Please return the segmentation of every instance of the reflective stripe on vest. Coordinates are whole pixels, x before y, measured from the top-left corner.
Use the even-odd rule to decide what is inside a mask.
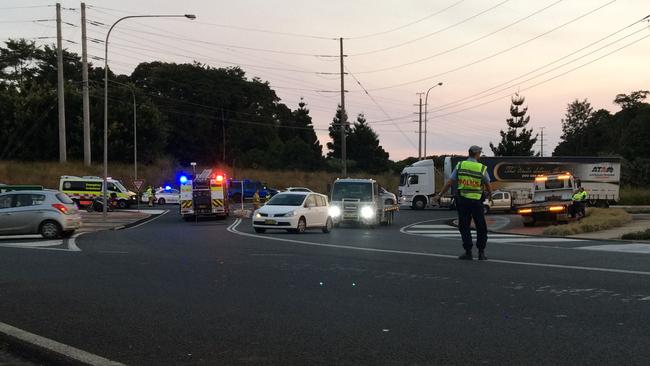
[[[480,163],[465,160],[457,164],[457,179],[458,183],[457,188],[461,197],[469,199],[480,200],[482,195],[482,179],[487,168],[486,166]]]

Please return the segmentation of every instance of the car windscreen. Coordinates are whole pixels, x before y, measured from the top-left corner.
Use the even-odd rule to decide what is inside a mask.
[[[332,201],[340,201],[344,199],[358,199],[366,202],[372,200],[372,184],[367,182],[336,182],[333,187],[332,192]]]
[[[271,198],[266,205],[289,206],[298,206],[302,205],[305,199],[306,195],[296,194],[279,194]]]
[[[115,181],[114,183],[116,187],[121,191],[119,192],[125,193],[129,191],[118,181]]]
[[[69,196],[63,193],[57,193],[56,196],[58,200],[62,203],[67,204],[72,204],[75,202],[71,200]]]

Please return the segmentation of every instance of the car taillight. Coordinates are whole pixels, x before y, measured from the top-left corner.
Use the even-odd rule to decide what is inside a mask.
[[[68,209],[65,205],[57,203],[56,204],[52,204],[52,207],[56,209],[60,212],[64,214],[67,214],[69,210]]]

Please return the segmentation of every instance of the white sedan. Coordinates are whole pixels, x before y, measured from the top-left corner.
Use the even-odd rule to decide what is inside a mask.
[[[159,188],[155,191],[155,195],[156,203],[161,205],[168,204],[178,204],[180,200],[180,191],[176,189],[173,189],[169,186],[163,188],[163,187]],[[141,201],[147,203],[149,198],[149,196],[146,192],[142,194]]]
[[[325,233],[329,233],[333,226],[333,222],[329,214],[329,207],[327,196],[321,194],[310,192],[280,192],[272,198],[262,207],[254,212],[252,223],[254,230],[258,233],[263,233],[268,229],[285,229],[290,232],[297,233],[302,233],[309,228],[316,228],[320,229]]]

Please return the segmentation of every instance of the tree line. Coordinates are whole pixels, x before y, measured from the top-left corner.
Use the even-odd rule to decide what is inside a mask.
[[[301,98],[297,109],[293,110],[283,103],[267,82],[257,78],[248,78],[240,67],[218,68],[196,62],[181,64],[154,61],[141,63],[128,75],[116,75],[109,70],[109,85],[108,148],[110,161],[133,162],[133,103],[131,93],[135,93],[138,124],[138,161],[145,163],[161,159],[170,159],[186,165],[193,160],[205,165],[220,163],[245,167],[275,169],[340,170],[341,152],[338,143],[341,128],[347,128],[349,170],[375,173],[388,170],[391,166],[388,155],[380,145],[378,137],[361,113],[350,127],[336,122],[340,115],[340,106],[328,131],[336,140],[327,144],[327,153],[317,137],[307,102]],[[38,46],[32,41],[8,40],[0,50],[0,160],[56,160],[58,156],[57,64],[55,46]],[[66,129],[68,156],[74,160],[83,160],[83,135],[81,61],[79,55],[63,50]],[[90,115],[92,156],[94,161],[100,160],[103,152],[103,68],[89,64]]]

